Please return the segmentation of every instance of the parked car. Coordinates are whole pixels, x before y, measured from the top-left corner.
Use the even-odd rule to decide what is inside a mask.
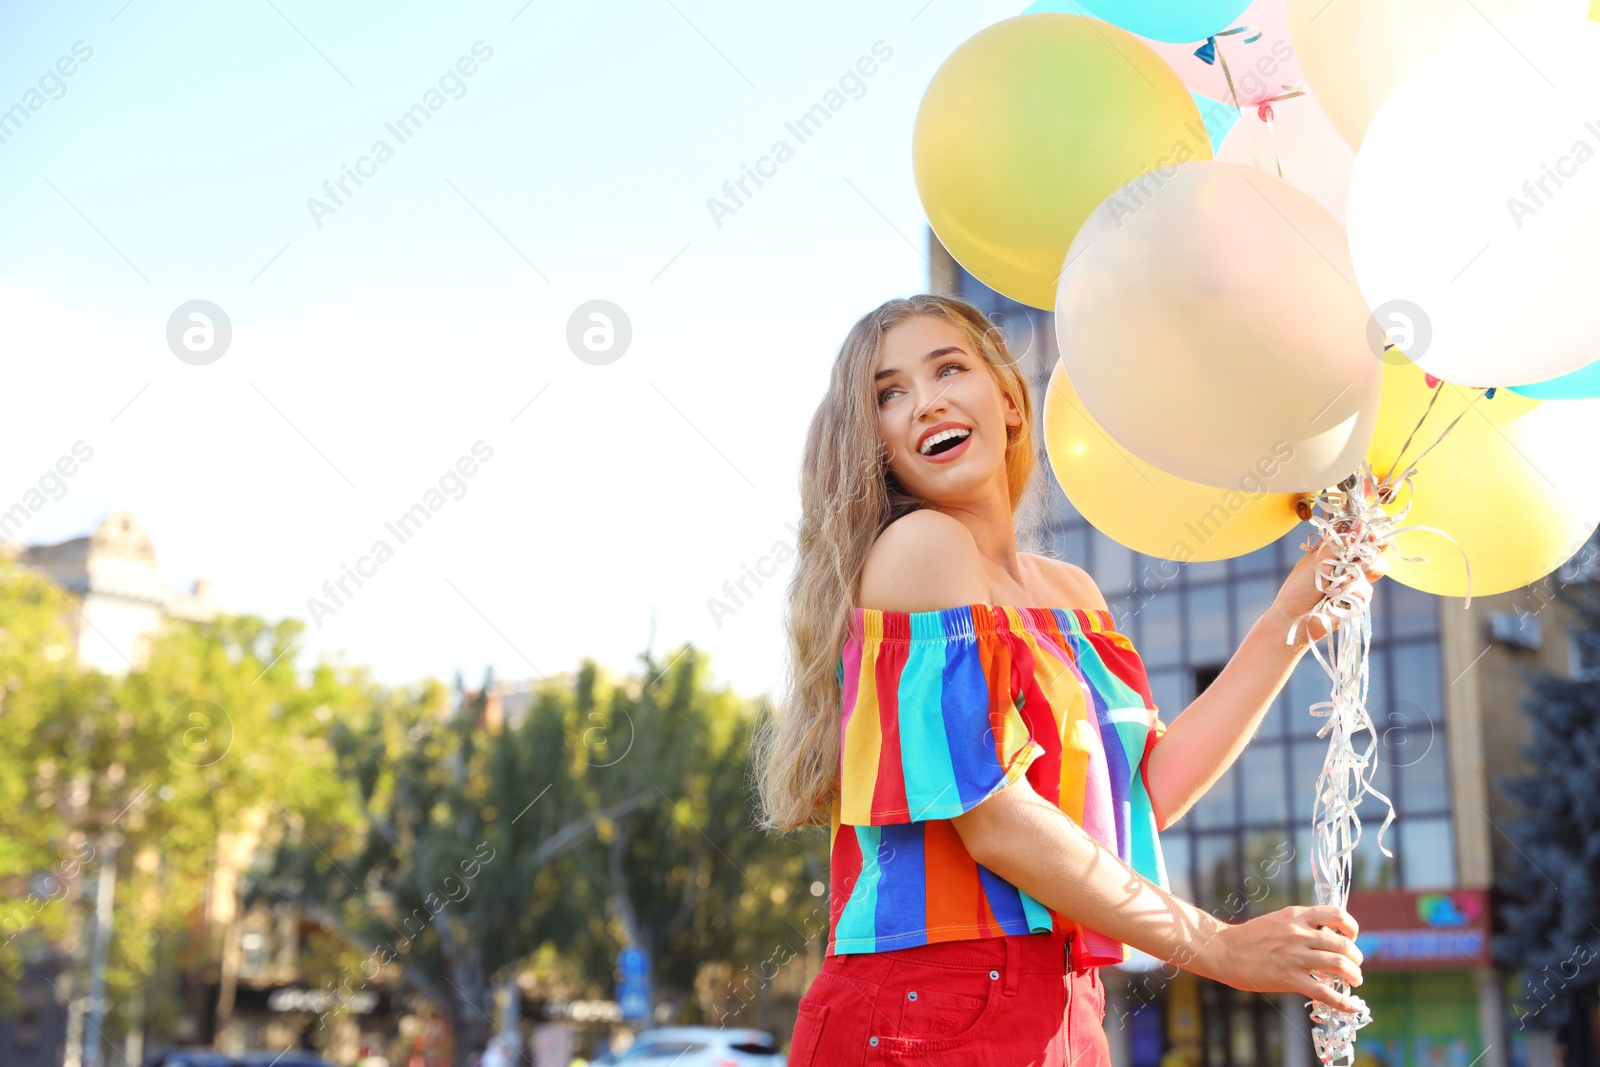
[[[225,1054],[213,1048],[170,1048],[147,1055],[142,1062],[141,1067],[231,1067],[230,1058]]]
[[[261,1052],[247,1051],[230,1058],[230,1067],[333,1067],[311,1052],[297,1051]]]
[[[774,1035],[766,1031],[702,1026],[682,1026],[652,1029],[641,1032],[630,1047],[615,1059],[617,1067],[753,1067],[785,1067],[786,1059],[780,1052]]]
[[[248,1051],[237,1054],[229,1054],[213,1048],[168,1048],[145,1057],[141,1067],[333,1067],[325,1061],[308,1052],[291,1050],[265,1051]]]

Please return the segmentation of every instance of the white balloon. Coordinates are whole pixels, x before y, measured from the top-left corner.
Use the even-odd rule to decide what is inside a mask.
[[[1352,173],[1348,219],[1351,258],[1364,296],[1377,321],[1417,364],[1437,377],[1466,386],[1485,387],[1527,384],[1570,372],[1600,357],[1600,318],[1593,310],[1600,231],[1600,22],[1521,18],[1485,28],[1453,42],[1419,64],[1382,105],[1367,132]]]

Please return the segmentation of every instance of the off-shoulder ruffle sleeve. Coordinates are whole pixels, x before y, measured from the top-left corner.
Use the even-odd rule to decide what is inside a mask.
[[[1003,629],[973,624],[974,610],[983,615],[985,605],[920,612],[895,612],[853,608],[840,668],[842,695],[840,783],[840,822],[860,826],[877,826],[956,817],[1023,776],[1030,764],[1046,751],[1033,735],[1014,698],[1013,637]]]

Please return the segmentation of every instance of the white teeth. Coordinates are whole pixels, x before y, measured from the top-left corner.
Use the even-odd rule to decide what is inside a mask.
[[[970,430],[958,428],[953,428],[930,435],[920,444],[919,451],[926,456],[933,446],[943,441],[953,438],[963,438],[970,435]]]

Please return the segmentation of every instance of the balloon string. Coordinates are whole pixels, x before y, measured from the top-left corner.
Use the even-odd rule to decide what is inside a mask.
[[[1222,67],[1231,100],[1238,116],[1238,121],[1243,122],[1243,116],[1236,89],[1225,57],[1220,48],[1216,48],[1215,53]],[[1223,36],[1249,29],[1245,27],[1240,27],[1225,32],[1217,36]],[[1259,38],[1260,35],[1258,31],[1255,36],[1246,39],[1246,44]],[[1208,43],[1215,45],[1215,38],[1208,38]]]
[[[1281,157],[1276,141],[1274,114],[1270,104],[1306,94],[1304,87],[1284,85],[1280,93],[1258,103],[1258,115],[1266,123],[1269,142],[1271,146],[1279,179],[1284,179]]]
[[[1379,482],[1376,488],[1376,497],[1379,503],[1392,510],[1403,489],[1411,490],[1404,507],[1389,516],[1393,524],[1398,524],[1410,511],[1415,499],[1415,487],[1413,479],[1417,472],[1415,460],[1397,479],[1391,475]],[[1470,559],[1463,546],[1445,531],[1433,526],[1415,524],[1407,526],[1394,525],[1389,533],[1395,537],[1406,532],[1427,532],[1436,534],[1456,547],[1462,556],[1466,580],[1465,608],[1470,608],[1472,583]],[[1410,557],[1397,554],[1397,558],[1407,562],[1420,563],[1429,561],[1425,556]]]
[[[1408,435],[1400,450],[1383,479],[1384,483],[1389,483],[1416,434],[1421,428],[1436,403],[1441,391],[1436,387],[1430,391],[1430,399],[1421,416]]]
[[[1262,32],[1257,26],[1245,25],[1232,28],[1207,38],[1205,43],[1194,54],[1208,64],[1220,62],[1231,99],[1239,121],[1243,122],[1242,108],[1225,56],[1217,44],[1217,38],[1242,33],[1251,34],[1244,39],[1244,43],[1254,43],[1261,38]],[[1275,166],[1279,178],[1283,179],[1284,175],[1273,129],[1273,114],[1270,104],[1303,95],[1307,91],[1302,85],[1282,85],[1279,94],[1256,102],[1259,116],[1267,125],[1269,142],[1272,148]],[[1252,142],[1251,147],[1252,160],[1259,169],[1260,165]]]
[[[1225,56],[1219,48],[1216,53],[1223,70],[1230,95],[1240,122],[1244,121],[1242,111],[1236,89]],[[1284,179],[1282,164],[1272,132],[1272,122],[1268,120],[1269,143],[1272,149],[1275,168],[1279,178]],[[1247,38],[1247,43],[1260,37],[1259,31],[1254,37]],[[1271,99],[1276,100],[1287,97],[1279,96]],[[1254,150],[1252,145],[1252,157],[1254,160]],[[1268,102],[1263,101],[1263,107]],[[1270,113],[1270,106],[1266,111]],[[1298,92],[1290,95],[1299,95]]]
[[[1481,390],[1466,406],[1461,413],[1456,416],[1435,441],[1431,444],[1408,465],[1410,470],[1415,470],[1416,464],[1443,440],[1480,399],[1487,394]],[[1444,386],[1441,382],[1440,390]]]

